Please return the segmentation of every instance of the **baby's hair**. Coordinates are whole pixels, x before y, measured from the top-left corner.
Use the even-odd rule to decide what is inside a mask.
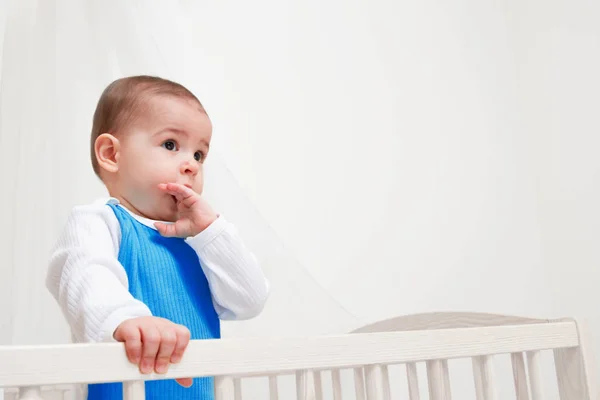
[[[152,76],[141,75],[122,78],[114,81],[104,90],[97,104],[93,119],[93,125],[91,133],[91,158],[94,171],[99,176],[99,167],[95,152],[95,141],[102,133],[110,133],[115,134],[144,113],[149,108],[148,100],[155,96],[164,95],[191,100],[197,103],[203,112],[204,108],[195,95],[181,84],[165,79]]]

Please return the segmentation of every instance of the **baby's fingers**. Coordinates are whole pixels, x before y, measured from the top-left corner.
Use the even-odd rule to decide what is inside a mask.
[[[114,336],[117,341],[125,343],[125,348],[127,357],[130,362],[136,365],[140,363],[142,352],[142,348],[141,335],[138,325],[131,324],[117,330]]]
[[[171,357],[176,344],[177,338],[175,332],[172,330],[167,330],[162,332],[162,336],[161,340],[160,345],[156,359],[156,364],[155,369],[156,373],[163,374],[167,372]]]
[[[180,384],[182,386],[186,388],[187,388],[191,387],[193,383],[193,379],[191,378],[178,378],[180,379],[176,379],[176,382]]]
[[[178,326],[176,330],[177,336],[177,341],[173,353],[171,357],[171,363],[178,363],[181,361],[183,354],[189,343],[190,339],[190,331],[186,327],[182,326]]]
[[[159,349],[161,339],[161,335],[158,329],[154,326],[150,326],[145,328],[142,332],[143,349],[142,352],[142,360],[140,366],[140,371],[145,374],[151,373],[155,368],[156,355]]]
[[[162,236],[167,237],[173,237],[177,236],[177,232],[176,225],[174,224],[168,224],[161,222],[155,222],[155,226],[158,231]]]
[[[186,207],[190,207],[197,201],[198,195],[194,190],[186,186],[180,184],[172,183],[163,184],[158,185],[159,188],[165,192],[170,194],[176,197],[178,201],[185,205]]]

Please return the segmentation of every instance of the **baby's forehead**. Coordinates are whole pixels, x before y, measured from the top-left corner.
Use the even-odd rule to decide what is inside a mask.
[[[211,132],[212,128],[211,123],[205,111],[197,100],[169,95],[155,95],[144,100],[145,104],[139,107],[136,119],[140,120],[149,127],[156,128],[167,127],[189,131],[191,133],[199,133],[204,136],[207,130]]]
[[[147,95],[137,99],[136,106],[129,110],[131,113],[131,119],[138,122],[155,124],[158,123],[173,123],[201,115],[205,112],[198,103],[190,99],[183,98],[179,98],[175,96],[155,95]]]
[[[146,107],[144,108],[152,108],[156,111],[182,106],[194,108],[200,112],[205,112],[199,101],[193,98],[168,94],[145,94],[140,100]]]

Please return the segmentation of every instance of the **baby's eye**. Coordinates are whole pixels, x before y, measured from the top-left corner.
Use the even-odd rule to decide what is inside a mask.
[[[169,140],[161,144],[163,145],[161,146],[170,151],[176,150],[176,144],[173,140]]]
[[[204,156],[202,152],[198,151],[196,153],[195,151],[194,157],[196,161],[200,161],[199,162],[203,160]]]

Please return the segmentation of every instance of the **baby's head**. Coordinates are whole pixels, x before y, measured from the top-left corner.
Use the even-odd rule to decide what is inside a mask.
[[[201,195],[203,187],[203,163],[208,153],[212,132],[211,122],[200,101],[188,90],[179,84],[161,78],[146,76],[135,76],[117,80],[110,84],[101,95],[94,115],[91,139],[91,157],[94,170],[106,186],[111,196],[116,197],[125,207],[142,216],[155,220],[172,221],[177,220],[177,206],[174,198],[157,187],[162,183],[178,183],[189,187]]]

